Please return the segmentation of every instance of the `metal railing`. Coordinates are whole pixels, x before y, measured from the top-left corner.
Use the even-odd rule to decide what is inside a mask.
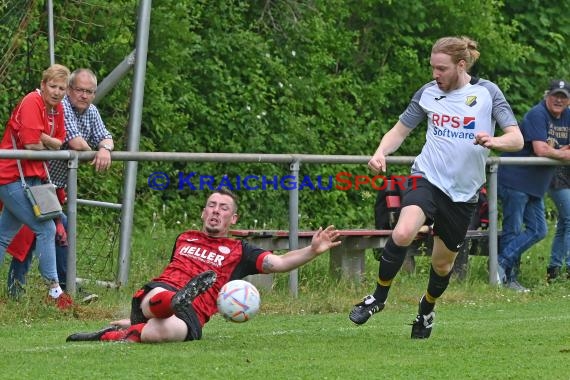
[[[289,163],[290,173],[294,181],[298,182],[300,168],[302,164],[356,164],[365,165],[371,156],[283,154],[271,154],[195,153],[165,152],[130,152],[116,151],[111,154],[114,161],[163,161],[196,162],[247,163]],[[77,169],[79,162],[89,161],[93,159],[95,152],[6,150],[0,149],[0,159],[7,158],[45,160],[68,160],[69,173],[67,194],[68,238],[69,248],[67,285],[69,293],[74,294],[76,289],[77,207]],[[491,157],[487,158],[488,176],[489,230],[489,284],[497,284],[497,255],[498,215],[497,192],[497,165],[566,165],[570,164],[547,158],[530,157],[510,158]],[[298,188],[294,187],[289,193],[289,249],[298,249],[299,220],[298,222],[299,200]],[[128,275],[130,256],[130,247],[121,247],[119,254],[119,268],[116,282],[120,285],[128,282]],[[389,156],[386,163],[393,165],[411,164],[415,157],[411,156]],[[290,273],[290,288],[293,295],[297,296],[298,274],[295,270]],[[97,202],[80,200],[79,202],[97,206]],[[121,207],[113,204],[104,204],[108,207]],[[130,236],[122,240],[130,242]]]

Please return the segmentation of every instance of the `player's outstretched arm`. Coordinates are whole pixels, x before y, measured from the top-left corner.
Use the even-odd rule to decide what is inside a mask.
[[[337,240],[340,234],[332,225],[323,230],[321,226],[313,237],[310,245],[306,247],[288,252],[282,255],[278,255],[270,254],[265,257],[263,263],[263,273],[286,272],[299,267],[312,260],[319,255],[342,243]]]
[[[386,157],[397,150],[412,130],[404,125],[401,121],[398,121],[391,130],[388,131],[383,137],[376,151],[369,161],[368,166],[373,173],[386,172]]]

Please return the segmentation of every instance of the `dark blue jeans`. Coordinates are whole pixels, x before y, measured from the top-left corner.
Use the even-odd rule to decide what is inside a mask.
[[[547,226],[543,199],[500,185],[498,187],[498,195],[501,201],[503,214],[502,229],[502,233],[499,242],[499,255],[498,260],[499,264],[505,271],[509,278],[512,269],[517,267],[523,253],[536,243],[544,238],[547,233]]]
[[[17,297],[20,289],[17,285],[26,285],[26,277],[31,265],[36,244],[35,240],[23,262],[21,262],[14,258],[12,259],[8,274],[8,291],[11,296]],[[66,288],[67,263],[68,251],[68,246],[62,246],[54,241],[56,256],[56,267],[60,286],[65,292]],[[67,218],[65,214],[62,214],[61,219],[67,233]]]
[[[552,244],[549,266],[551,268],[561,268],[565,263],[567,270],[570,270],[570,196],[570,189],[558,189],[556,190],[550,190],[550,195],[556,206],[558,211],[558,217],[556,225],[556,230]]]

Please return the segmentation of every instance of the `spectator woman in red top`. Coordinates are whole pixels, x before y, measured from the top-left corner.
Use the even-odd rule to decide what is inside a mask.
[[[55,63],[43,72],[40,88],[28,93],[14,109],[6,126],[0,145],[0,149],[59,150],[65,137],[64,114],[61,102],[67,90],[70,73],[69,68]],[[1,159],[0,164],[0,201],[4,204],[0,220],[0,263],[3,258],[7,247],[22,225],[26,225],[37,235],[36,248],[40,271],[49,287],[49,299],[62,309],[71,305],[71,298],[61,290],[56,270],[55,239],[56,228],[53,220],[41,221],[37,220],[23,189],[16,159]],[[20,160],[24,176],[29,186],[38,185],[47,178],[44,161],[38,160]]]

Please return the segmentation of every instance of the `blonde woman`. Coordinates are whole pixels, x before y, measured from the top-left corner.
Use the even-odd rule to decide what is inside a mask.
[[[65,137],[64,114],[61,102],[66,93],[70,72],[64,65],[54,64],[44,71],[39,88],[27,94],[14,109],[8,122],[0,145],[0,149],[55,150],[59,150]],[[0,220],[0,263],[4,256],[8,245],[23,225],[27,225],[36,235],[36,252],[39,259],[40,271],[49,288],[48,300],[61,308],[71,307],[71,299],[60,287],[56,267],[55,241],[56,227],[52,220],[42,221],[37,220],[23,189],[16,159],[1,159],[0,164],[0,201],[4,204]],[[40,160],[20,160],[24,176],[29,186],[40,185],[47,177],[44,162]]]

